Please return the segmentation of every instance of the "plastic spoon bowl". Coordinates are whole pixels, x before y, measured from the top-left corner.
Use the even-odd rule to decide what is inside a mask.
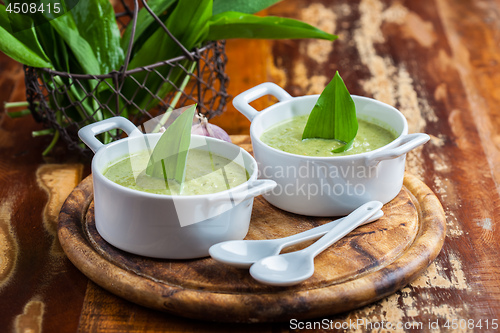
[[[297,284],[311,277],[314,272],[314,258],[324,250],[356,228],[372,216],[381,209],[383,204],[377,201],[372,201],[363,205],[344,218],[344,220],[334,227],[320,239],[310,246],[302,250],[285,254],[272,256],[262,259],[251,266],[250,271],[251,276],[261,283],[278,286],[288,286]]]
[[[297,234],[282,238],[261,240],[236,240],[221,242],[210,247],[209,252],[212,258],[220,262],[239,268],[248,268],[257,261],[267,257],[279,254],[283,248],[321,237],[346,218],[341,218],[323,225]],[[369,223],[377,220],[383,216],[383,212],[380,210],[362,224]]]

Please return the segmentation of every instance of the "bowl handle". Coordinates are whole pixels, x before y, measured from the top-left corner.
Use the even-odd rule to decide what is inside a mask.
[[[244,201],[265,193],[275,188],[277,185],[276,181],[265,179],[257,179],[252,181],[248,181],[247,187],[244,187],[237,191],[231,192],[228,197],[227,192],[223,192],[215,193],[220,195],[215,195],[210,197],[210,201],[211,205],[215,206],[219,204],[225,204],[230,203],[231,206],[234,206]]]
[[[400,145],[394,148],[386,149],[376,152],[367,157],[366,162],[366,166],[375,166],[381,161],[385,160],[394,159],[402,155],[407,153],[412,150],[425,143],[430,139],[429,135],[422,133],[416,133],[403,136],[400,140]]]
[[[259,98],[267,95],[271,95],[277,98],[280,102],[294,98],[281,87],[275,84],[270,82],[266,82],[256,86],[236,96],[233,100],[233,106],[241,113],[245,116],[251,121],[259,112],[249,104]]]
[[[253,181],[249,181],[248,186],[245,190],[237,192],[232,195],[233,202],[239,203],[247,199],[253,198],[257,196],[265,193],[275,188],[277,185],[276,181],[265,179],[257,179]]]
[[[94,123],[90,124],[84,127],[79,130],[78,134],[81,140],[95,153],[101,148],[105,145],[99,141],[96,137],[96,135],[115,129],[121,129],[125,131],[129,137],[140,135],[143,135],[141,131],[131,122],[127,119],[123,117],[113,117]]]

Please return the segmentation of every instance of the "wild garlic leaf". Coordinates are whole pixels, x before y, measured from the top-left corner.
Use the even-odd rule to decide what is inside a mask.
[[[106,74],[100,72],[100,65],[90,44],[80,34],[74,20],[73,14],[71,11],[63,15],[49,21],[50,24],[66,43],[68,48],[72,51],[76,59],[84,74]]]
[[[348,142],[342,146],[336,149],[332,150],[333,153],[341,153],[345,151],[346,151],[351,148],[354,142],[354,139],[352,139],[352,140]]]
[[[212,40],[237,38],[278,39],[290,39],[313,38],[324,39],[332,41],[338,37],[323,31],[304,22],[288,18],[269,16],[264,17],[238,12],[229,11],[231,12],[225,12],[212,16],[208,22],[209,30],[206,40]]]
[[[37,39],[33,28],[21,30],[18,24],[23,24],[24,26],[32,26],[33,22],[28,18],[20,14],[13,14],[9,17],[5,6],[0,3],[0,51],[17,61],[30,66],[37,67],[45,67],[54,68],[45,54]],[[18,28],[17,33],[13,31],[13,27]]]
[[[208,33],[208,21],[212,14],[212,0],[179,0],[165,23],[168,29],[188,51],[204,42]],[[141,71],[134,74],[132,78],[125,80],[122,92],[126,98],[133,99],[135,103],[142,108],[149,109],[157,105],[157,100],[151,101],[151,96],[146,89],[140,89],[137,93],[137,82],[144,82],[149,91],[153,91],[159,96],[164,96],[178,87],[187,74],[185,69],[190,67],[191,61],[185,60],[179,63],[180,67],[163,66],[157,67],[158,75],[153,75],[147,71]],[[131,60],[129,65],[130,69],[146,66],[182,55],[182,51],[176,43],[160,26],[144,43]],[[168,82],[162,79],[168,77]]]
[[[85,1],[80,1],[71,11],[80,36],[87,41],[93,51],[100,66],[100,74],[108,73],[114,70],[118,70],[123,63],[124,59],[124,53],[120,45],[120,31],[116,21],[114,9],[109,0],[87,0]]]
[[[151,35],[146,33],[149,29],[157,28],[161,29],[158,24],[155,20],[153,16],[144,7],[139,10],[133,44],[135,48],[139,42],[140,45],[142,45],[144,41],[139,41],[144,38]],[[176,0],[150,0],[146,2],[150,8],[156,15],[160,17],[170,9],[175,4]],[[126,53],[130,39],[133,28],[133,24],[128,24],[123,35],[121,39],[121,46],[124,53]]]
[[[196,103],[180,115],[165,131],[160,138],[151,155],[146,170],[147,175],[157,178],[164,178],[166,182],[174,180],[182,187],[185,178],[187,157],[191,139],[191,129],[196,107]]]
[[[214,0],[213,5],[213,15],[228,11],[234,11],[241,12],[249,14],[253,14],[269,7],[282,0],[250,0],[252,1],[244,0]]]
[[[342,152],[350,148],[357,133],[358,127],[358,122],[356,116],[355,104],[351,96],[338,72],[336,72],[335,76],[322,92],[311,112],[303,132],[302,139],[314,138],[333,139],[340,141],[345,145],[333,151],[334,153]]]

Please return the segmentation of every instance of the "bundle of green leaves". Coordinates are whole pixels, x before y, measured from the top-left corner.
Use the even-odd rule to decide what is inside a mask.
[[[28,66],[51,69],[67,73],[100,75],[119,70],[123,66],[129,43],[133,42],[130,61],[127,69],[139,68],[183,55],[182,50],[154,19],[144,7],[138,13],[135,34],[131,42],[132,23],[120,34],[113,7],[108,0],[53,0],[33,1],[37,6],[21,6],[20,1],[6,0],[0,6],[0,50],[13,59]],[[285,39],[314,38],[333,40],[337,37],[298,20],[271,16],[261,17],[253,14],[281,0],[148,0],[148,5],[180,43],[188,50],[201,46],[209,41],[236,38]],[[158,67],[159,75],[147,77],[147,72],[138,72],[121,83],[120,108],[126,111],[121,114],[126,116],[139,110],[125,101],[133,98],[135,104],[145,111],[153,107],[159,102],[152,100],[146,90],[137,92],[138,82],[144,82],[149,91],[153,91],[162,98],[174,90],[173,86],[161,79],[168,75],[176,87],[187,85],[188,73],[179,69],[171,73],[167,67]],[[78,101],[77,106],[67,112],[75,122],[91,117],[92,121],[98,121],[111,116],[91,98],[86,98],[83,90],[90,91],[103,103],[111,100],[111,84],[98,84],[92,80],[85,82],[83,87],[74,83],[71,79],[57,76],[48,83],[55,88],[68,87],[68,101],[48,101],[53,105]],[[185,67],[193,72],[195,64],[186,59]],[[61,122],[68,121],[56,115]]]

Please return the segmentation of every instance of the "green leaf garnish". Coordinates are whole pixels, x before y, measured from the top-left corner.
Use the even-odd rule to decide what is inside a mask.
[[[161,136],[152,153],[146,169],[146,174],[156,178],[164,178],[167,183],[173,179],[182,187],[185,178],[187,157],[191,139],[191,129],[196,107],[196,103],[181,114],[166,130]]]
[[[358,128],[358,122],[356,116],[355,104],[351,96],[338,72],[336,72],[335,76],[322,92],[311,112],[303,132],[302,139],[314,138],[333,139],[340,141],[345,145],[332,151],[335,153],[343,152],[351,147],[356,136]]]

